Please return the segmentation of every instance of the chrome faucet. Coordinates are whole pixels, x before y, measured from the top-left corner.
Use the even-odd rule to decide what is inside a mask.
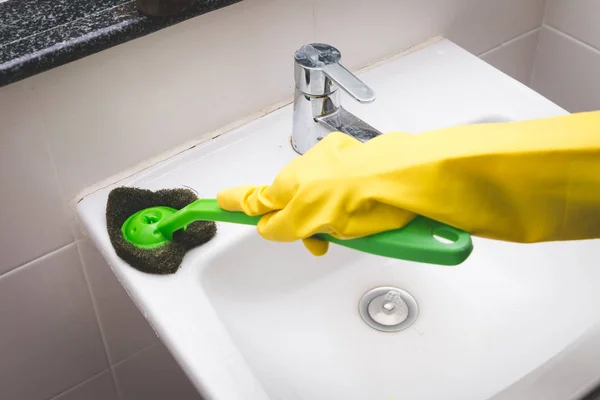
[[[339,87],[360,103],[369,103],[375,100],[375,92],[339,63],[342,54],[335,47],[325,44],[315,43],[306,45],[297,50],[294,57],[295,90],[293,110],[292,146],[298,154],[303,154],[329,133],[333,131],[343,132],[363,142],[368,141],[382,133],[344,109],[341,105]]]

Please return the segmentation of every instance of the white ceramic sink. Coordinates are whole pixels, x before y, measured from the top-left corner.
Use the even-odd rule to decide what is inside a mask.
[[[599,322],[600,277],[598,241],[591,241],[521,245],[474,238],[474,251],[466,263],[451,268],[375,257],[332,245],[329,254],[321,258],[312,257],[299,243],[283,244],[268,242],[259,237],[253,227],[220,223],[218,235],[210,242],[188,253],[179,272],[171,276],[155,276],[136,271],[116,256],[109,242],[104,217],[107,196],[112,187],[124,185],[154,189],[190,186],[202,197],[214,197],[219,190],[241,184],[269,184],[280,168],[298,155],[290,148],[291,106],[287,106],[84,198],[77,207],[84,226],[120,280],[199,390],[209,399],[230,400],[288,399],[299,400],[485,399],[497,395],[565,349]],[[376,90],[378,98],[372,105],[358,105],[345,98],[345,107],[382,131],[401,130],[414,133],[440,127],[466,123],[529,119],[566,113],[562,109],[444,39],[419,50],[368,69],[359,76]],[[358,302],[364,293],[376,286],[395,286],[410,292],[419,305],[419,316],[410,329],[386,334],[368,327],[358,314]]]

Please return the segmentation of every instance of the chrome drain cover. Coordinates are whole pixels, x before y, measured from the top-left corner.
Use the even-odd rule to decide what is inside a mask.
[[[418,315],[418,306],[415,299],[406,291],[395,287],[377,287],[367,292],[361,299],[359,303],[359,312],[365,323],[374,329],[385,332],[394,332],[404,330],[413,324]]]

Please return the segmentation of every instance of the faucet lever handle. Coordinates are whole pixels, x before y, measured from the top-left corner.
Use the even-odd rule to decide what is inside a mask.
[[[297,50],[294,56],[295,60],[295,80],[297,89],[306,94],[317,96],[328,95],[333,92],[339,87],[361,103],[369,103],[375,100],[375,94],[373,90],[340,64],[341,54],[338,49],[330,45],[321,43],[311,43],[303,46]]]
[[[322,67],[323,72],[334,82],[348,94],[361,103],[372,103],[375,99],[375,92],[352,73],[339,63],[332,63]]]

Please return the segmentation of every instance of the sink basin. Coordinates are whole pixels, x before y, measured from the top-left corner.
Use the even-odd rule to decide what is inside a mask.
[[[524,245],[474,238],[474,253],[458,267],[445,267],[377,257],[333,245],[326,257],[314,258],[298,243],[283,244],[264,241],[252,227],[221,223],[216,238],[187,254],[178,273],[166,276],[147,275],[132,268],[116,256],[107,236],[104,214],[108,191],[117,186],[136,186],[153,190],[186,186],[196,189],[200,197],[213,197],[221,189],[237,185],[269,183],[282,167],[297,155],[289,145],[292,115],[289,105],[83,198],[77,207],[86,230],[128,292],[201,393],[208,399],[243,400],[485,399],[499,394],[524,378],[578,340],[600,320],[597,305],[600,300],[597,240]],[[360,72],[360,77],[377,91],[378,99],[368,106],[345,101],[347,109],[385,133],[396,129],[414,133],[451,125],[530,119],[567,113],[562,109],[448,41],[444,39]],[[366,292],[378,286],[394,286],[413,295],[420,313],[410,328],[397,332],[382,332],[369,327],[359,315],[359,301]],[[575,388],[582,383],[574,379],[569,384]]]

